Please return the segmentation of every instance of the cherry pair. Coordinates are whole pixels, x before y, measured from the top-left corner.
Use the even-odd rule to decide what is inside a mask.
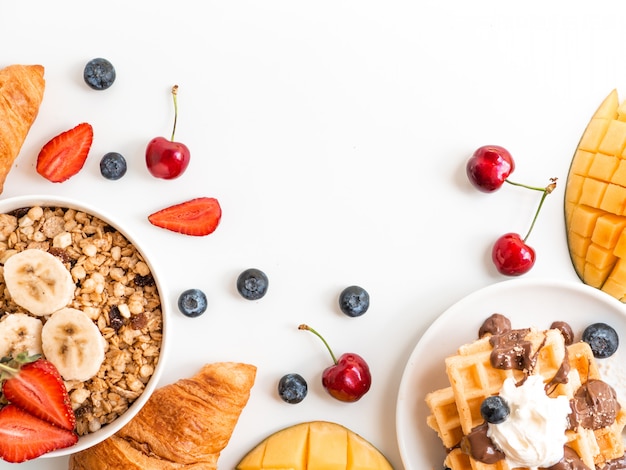
[[[527,240],[533,228],[546,196],[556,188],[556,178],[551,178],[549,186],[542,188],[512,182],[508,178],[515,168],[514,160],[508,150],[500,146],[494,145],[487,145],[479,148],[475,151],[468,161],[466,167],[467,176],[474,187],[483,192],[490,193],[499,189],[505,182],[514,185],[542,192],[542,196],[529,230],[523,238],[517,233],[509,232],[498,238],[492,248],[492,260],[497,270],[503,275],[516,276],[524,274],[532,268],[535,262],[536,256],[534,249],[527,244]]]

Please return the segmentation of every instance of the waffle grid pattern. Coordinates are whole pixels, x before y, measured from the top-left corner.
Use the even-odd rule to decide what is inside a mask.
[[[452,470],[510,470],[505,460],[493,464],[485,464],[471,458],[458,447],[464,435],[483,422],[480,412],[480,405],[483,399],[499,392],[505,379],[509,376],[521,381],[524,371],[494,369],[490,362],[491,347],[488,336],[460,347],[457,353],[446,359],[446,369],[451,386],[428,393],[425,399],[431,413],[427,418],[427,423],[439,436],[444,447],[450,450],[444,463]],[[566,395],[571,399],[578,388],[589,380],[601,378],[589,345],[583,342],[578,342],[566,347],[562,336],[558,330],[543,331],[531,330],[526,337],[532,345],[532,349],[536,354],[536,363],[532,372],[543,375],[546,384],[550,383],[559,369],[566,355],[570,368],[567,383],[548,387],[550,396]],[[621,436],[626,420],[626,411],[622,410],[612,426],[595,431],[582,428],[575,431],[567,431],[568,446],[575,450],[589,468],[624,455],[624,447]]]

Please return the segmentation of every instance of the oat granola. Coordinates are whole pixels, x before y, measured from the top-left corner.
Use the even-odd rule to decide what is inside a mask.
[[[94,432],[123,414],[144,389],[153,374],[159,360],[162,336],[162,316],[160,296],[148,265],[136,248],[123,234],[107,223],[87,213],[69,208],[34,206],[0,214],[0,320],[7,314],[18,312],[27,313],[10,298],[4,282],[2,266],[9,257],[26,249],[37,248],[47,251],[60,258],[69,270],[76,285],[75,296],[69,306],[83,311],[95,322],[107,343],[105,359],[96,376],[85,382],[65,381],[77,420],[76,430],[79,436]]]

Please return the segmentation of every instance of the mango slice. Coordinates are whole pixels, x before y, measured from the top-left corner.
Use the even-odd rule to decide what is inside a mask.
[[[576,273],[584,283],[602,290],[621,301],[626,303],[626,101],[620,104],[617,91],[612,90],[593,115],[581,138],[571,163],[565,188],[565,221],[569,253]]]
[[[285,428],[267,437],[247,454],[237,465],[236,470],[392,470],[392,467],[382,453],[366,440],[342,425],[325,421],[312,421],[298,424]]]

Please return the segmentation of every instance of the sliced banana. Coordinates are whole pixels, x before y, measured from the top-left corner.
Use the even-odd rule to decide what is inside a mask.
[[[42,344],[41,337],[43,325],[41,319],[22,313],[12,313],[6,315],[0,322],[0,357],[15,356],[21,353],[25,352],[29,355],[42,354]]]
[[[10,295],[16,303],[33,314],[39,316],[48,315],[68,305],[74,296],[75,284],[69,271],[64,265],[59,258],[45,251],[38,249],[27,249],[8,258],[4,265],[4,279]]]
[[[72,380],[85,381],[96,375],[104,360],[106,341],[93,321],[82,311],[74,308],[62,308],[51,315],[44,325],[42,331],[42,348],[44,356],[55,365],[65,380]]]

